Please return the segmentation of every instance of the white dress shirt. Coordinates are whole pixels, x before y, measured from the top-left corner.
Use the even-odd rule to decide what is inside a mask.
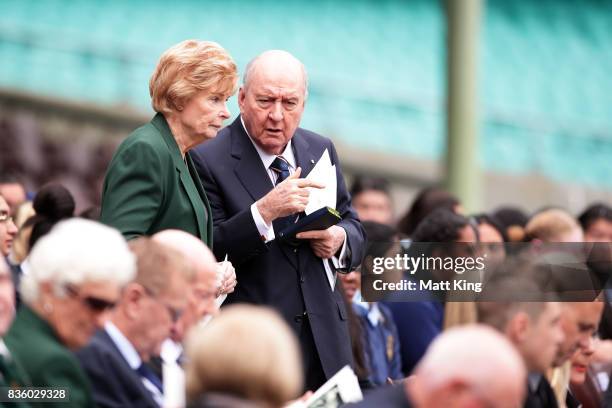
[[[183,407],[186,405],[185,396],[185,386],[186,382],[184,369],[178,364],[178,360],[183,352],[183,346],[168,338],[162,343],[160,355],[162,361],[162,365],[164,397],[164,407]]]

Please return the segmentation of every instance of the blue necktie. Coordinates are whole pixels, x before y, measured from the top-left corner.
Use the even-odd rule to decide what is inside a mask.
[[[275,185],[277,185],[289,177],[290,173],[289,170],[289,166],[286,160],[281,156],[277,156],[270,166],[270,169],[277,173],[277,177]],[[290,225],[295,222],[295,215],[291,215],[289,216],[277,219],[273,223],[276,236]]]
[[[155,373],[148,367],[143,363],[136,369],[136,371],[140,376],[149,380],[160,392],[161,393],[163,393],[163,385],[161,381]]]
[[[289,170],[289,166],[285,159],[281,156],[277,156],[274,160],[270,166],[270,169],[277,173],[278,176],[275,185],[277,185],[289,177],[290,173]]]

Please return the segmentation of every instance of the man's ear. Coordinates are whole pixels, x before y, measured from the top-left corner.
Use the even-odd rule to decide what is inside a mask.
[[[120,305],[124,305],[125,314],[131,319],[138,319],[140,315],[140,310],[142,306],[142,300],[145,295],[143,290],[141,286],[132,282],[125,286],[122,292],[120,301]]]
[[[530,324],[530,319],[529,315],[525,312],[518,312],[509,322],[506,331],[508,337],[515,342],[520,343],[526,341]]]
[[[239,88],[238,95],[238,99],[237,97],[239,108],[242,110],[246,96],[245,89],[244,91],[244,86],[242,86]]]
[[[39,283],[39,289],[38,287],[39,295],[38,297],[42,304],[43,303],[51,301],[51,298],[55,297],[54,288],[52,283],[47,281]]]

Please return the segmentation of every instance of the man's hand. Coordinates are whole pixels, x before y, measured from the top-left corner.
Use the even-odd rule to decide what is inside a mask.
[[[334,256],[336,253],[342,246],[344,242],[345,234],[342,228],[336,225],[334,225],[325,230],[303,232],[296,235],[296,238],[301,239],[310,239],[310,244],[313,251],[317,256],[323,259],[328,259]]]
[[[227,261],[217,263],[218,270],[217,274],[220,278],[220,282],[219,286],[217,290],[216,297],[218,297],[223,294],[227,294],[233,292],[237,282],[235,270],[231,262]]]
[[[278,185],[256,203],[257,208],[266,224],[270,224],[275,219],[304,211],[308,203],[309,195],[309,188],[323,188],[325,185],[308,180],[299,178],[302,170],[299,166],[294,173]]]

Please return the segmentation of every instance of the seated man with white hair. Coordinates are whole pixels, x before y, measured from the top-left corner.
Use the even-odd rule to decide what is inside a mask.
[[[21,286],[22,304],[15,320],[5,339],[8,350],[18,359],[34,387],[67,389],[69,396],[69,404],[63,401],[44,403],[49,407],[90,407],[94,405],[89,381],[72,352],[85,345],[97,328],[102,327],[108,309],[114,306],[119,298],[123,286],[133,278],[135,270],[134,259],[124,239],[118,231],[98,223],[81,219],[71,219],[59,223],[35,244],[30,255],[30,271],[22,277]]]
[[[188,287],[193,281],[193,270],[190,264],[176,251],[149,238],[143,237],[130,241],[129,246],[137,260],[137,270],[136,277],[126,285],[115,308],[111,313],[103,329],[98,331],[87,346],[80,350],[77,355],[93,385],[95,403],[99,408],[110,407],[155,408],[162,406],[164,398],[162,381],[146,364],[152,356],[159,356],[162,342],[169,336],[171,329],[178,321],[186,306]]]
[[[401,385],[381,388],[367,395],[363,401],[349,406],[360,407],[402,407],[435,408],[441,407],[500,408],[521,406],[525,394],[526,370],[521,358],[510,342],[491,328],[481,325],[466,325],[447,330],[437,337],[430,345],[426,353],[415,368],[414,374]]]

